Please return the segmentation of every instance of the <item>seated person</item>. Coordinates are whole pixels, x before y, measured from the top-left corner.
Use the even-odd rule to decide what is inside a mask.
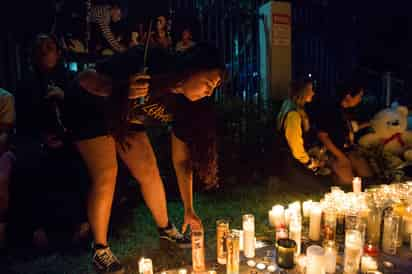
[[[11,226],[15,226],[13,233],[17,244],[33,241],[35,245],[43,246],[47,244],[46,232],[62,231],[66,229],[80,230],[81,224],[86,222],[86,212],[82,194],[83,177],[79,175],[81,171],[80,159],[77,160],[74,148],[68,145],[66,139],[66,131],[60,117],[62,111],[64,94],[70,80],[70,76],[61,61],[61,52],[56,40],[52,35],[40,34],[35,39],[32,46],[31,59],[33,66],[26,79],[20,82],[16,94],[16,135],[15,139],[18,161],[16,166],[15,179],[11,193]],[[74,168],[80,165],[80,170]]]
[[[176,52],[182,52],[187,50],[195,45],[195,43],[192,39],[192,32],[190,31],[191,30],[187,28],[185,29],[184,29],[181,35],[181,39],[176,45]]]
[[[364,91],[363,86],[358,83],[354,82],[353,83],[344,85],[338,88],[335,103],[327,102],[318,106],[314,116],[317,130],[317,136],[332,157],[328,163],[338,180],[338,183],[345,184],[351,184],[354,176],[367,177],[371,177],[373,174],[366,160],[361,157],[360,153],[356,151],[354,144],[354,130],[352,126],[352,121],[350,115],[350,110],[359,105],[361,102]]]
[[[305,104],[311,102],[314,95],[313,84],[310,79],[305,80],[301,79],[291,83],[290,87],[289,98],[284,101],[277,117],[277,128],[281,133],[294,159],[301,165],[312,171],[316,171],[319,167],[319,162],[310,157],[305,147],[305,136],[309,131],[310,127],[309,118],[305,111]]]
[[[11,150],[9,143],[9,139],[13,129],[15,121],[14,96],[5,90],[0,88],[0,249],[4,247],[6,242],[6,235],[7,217],[9,205],[9,186],[12,169],[15,159],[14,153]]]

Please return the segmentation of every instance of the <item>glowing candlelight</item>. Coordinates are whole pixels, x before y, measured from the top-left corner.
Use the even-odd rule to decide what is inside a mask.
[[[139,274],[153,274],[153,266],[152,261],[151,259],[142,257],[139,261]]]

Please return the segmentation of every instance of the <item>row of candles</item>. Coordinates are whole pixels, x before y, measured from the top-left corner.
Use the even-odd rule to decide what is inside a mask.
[[[297,266],[301,273],[312,274],[335,273],[338,253],[342,248],[344,252],[343,263],[344,274],[358,273],[360,269],[362,273],[378,273],[377,255],[379,250],[391,255],[396,255],[399,247],[405,242],[409,242],[412,250],[412,183],[385,185],[368,188],[365,192],[361,192],[361,181],[358,177],[353,180],[353,192],[346,193],[338,187],[332,187],[331,192],[327,193],[320,202],[306,201],[302,203],[296,202],[289,204],[287,208],[281,205],[275,205],[268,213],[269,225],[274,228],[275,233],[276,265],[256,265],[257,269],[264,268],[269,272],[275,272],[278,266],[285,269],[289,269]],[[251,259],[255,257],[255,218],[251,213],[242,216],[242,230],[230,229],[228,220],[218,220],[216,224],[217,258],[218,264],[226,264],[226,274],[239,274],[240,256],[242,250],[245,257]],[[205,273],[203,237],[203,231],[192,233],[192,257],[193,271]],[[306,255],[302,254],[302,242],[305,238],[312,244],[306,248]],[[249,260],[247,265],[254,267],[253,260]],[[142,271],[138,271],[143,274],[151,274],[152,272]]]

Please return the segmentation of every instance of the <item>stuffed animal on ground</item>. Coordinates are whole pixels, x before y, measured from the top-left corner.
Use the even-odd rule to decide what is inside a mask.
[[[360,138],[359,143],[363,148],[378,147],[378,146],[382,147],[384,154],[398,164],[402,164],[400,161],[412,162],[412,131],[407,131],[408,115],[408,109],[403,106],[395,106],[385,109],[376,114],[371,121],[371,126],[374,132],[366,134]]]

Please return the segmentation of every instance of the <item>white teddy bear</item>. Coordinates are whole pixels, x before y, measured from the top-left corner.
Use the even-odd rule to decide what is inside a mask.
[[[395,106],[385,109],[376,114],[371,121],[371,126],[375,132],[364,135],[360,138],[359,143],[364,148],[370,147],[383,146],[383,151],[398,157],[403,157],[408,162],[412,162],[412,131],[407,131],[408,117],[408,109],[403,106]]]

